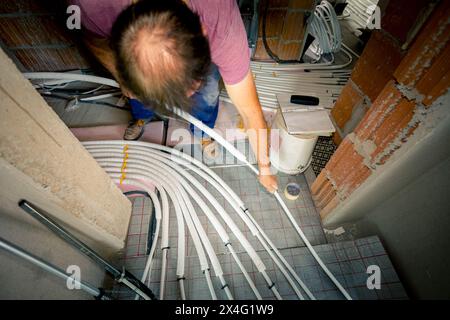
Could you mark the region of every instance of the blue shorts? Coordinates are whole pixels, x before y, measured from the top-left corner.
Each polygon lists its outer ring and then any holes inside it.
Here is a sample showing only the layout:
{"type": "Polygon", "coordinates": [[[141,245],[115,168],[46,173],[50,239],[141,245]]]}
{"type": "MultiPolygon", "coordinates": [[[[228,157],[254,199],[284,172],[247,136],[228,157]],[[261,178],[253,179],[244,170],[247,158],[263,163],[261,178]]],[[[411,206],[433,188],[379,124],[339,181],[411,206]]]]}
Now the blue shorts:
{"type": "MultiPolygon", "coordinates": [[[[190,113],[209,127],[213,128],[217,119],[219,103],[219,86],[220,74],[216,65],[212,64],[205,82],[201,88],[196,92],[195,92],[191,98],[193,103],[190,113]]],[[[154,116],[154,112],[151,108],[151,106],[146,106],[137,100],[135,99],[129,99],[132,117],[136,120],[139,119],[150,121],[154,116]]],[[[202,136],[203,132],[196,128],[191,124],[191,131],[197,136],[202,136]]]]}

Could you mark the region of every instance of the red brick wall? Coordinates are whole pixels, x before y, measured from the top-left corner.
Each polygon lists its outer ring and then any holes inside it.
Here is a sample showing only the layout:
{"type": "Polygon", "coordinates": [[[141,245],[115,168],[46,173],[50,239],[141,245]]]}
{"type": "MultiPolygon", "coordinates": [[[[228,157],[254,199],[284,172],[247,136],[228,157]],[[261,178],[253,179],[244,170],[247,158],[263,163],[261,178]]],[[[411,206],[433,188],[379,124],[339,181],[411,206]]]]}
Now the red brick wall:
{"type": "Polygon", "coordinates": [[[400,42],[408,32],[403,29],[401,39],[392,38],[393,34],[388,34],[384,31],[377,31],[372,36],[353,72],[350,83],[345,87],[332,113],[338,126],[344,126],[353,107],[365,99],[371,100],[371,105],[366,114],[354,130],[343,139],[337,150],[312,186],[313,199],[321,211],[321,216],[325,217],[337,206],[342,203],[372,175],[388,161],[408,140],[421,125],[437,98],[447,92],[450,85],[450,65],[447,60],[450,56],[450,1],[440,1],[406,52],[400,50],[400,42]]]}
{"type": "Polygon", "coordinates": [[[259,38],[258,39],[254,58],[263,60],[270,59],[264,47],[262,37],[262,28],[264,16],[265,1],[269,1],[269,6],[266,23],[266,33],[267,41],[271,50],[281,59],[290,60],[295,59],[299,59],[303,46],[303,39],[305,34],[306,24],[306,16],[314,9],[316,0],[262,0],[260,4],[259,38]]]}
{"type": "Polygon", "coordinates": [[[80,53],[79,49],[75,46],[75,42],[68,30],[65,30],[64,16],[66,10],[65,1],[35,0],[17,0],[13,1],[0,1],[0,38],[1,46],[19,67],[23,71],[59,71],[84,68],[90,67],[87,61],[80,53]]]}
{"type": "Polygon", "coordinates": [[[406,0],[390,0],[387,4],[383,14],[381,23],[382,29],[373,32],[360,58],[354,68],[349,83],[344,88],[341,96],[336,103],[332,111],[332,115],[338,128],[338,132],[334,136],[334,143],[339,144],[347,133],[353,130],[359,119],[352,119],[352,114],[358,106],[359,100],[363,100],[367,110],[381,92],[387,82],[394,79],[394,72],[400,63],[407,50],[403,47],[414,37],[414,32],[420,24],[421,18],[426,16],[430,6],[430,2],[425,0],[410,1],[406,0]],[[360,97],[356,100],[353,98],[356,94],[360,97]]]}

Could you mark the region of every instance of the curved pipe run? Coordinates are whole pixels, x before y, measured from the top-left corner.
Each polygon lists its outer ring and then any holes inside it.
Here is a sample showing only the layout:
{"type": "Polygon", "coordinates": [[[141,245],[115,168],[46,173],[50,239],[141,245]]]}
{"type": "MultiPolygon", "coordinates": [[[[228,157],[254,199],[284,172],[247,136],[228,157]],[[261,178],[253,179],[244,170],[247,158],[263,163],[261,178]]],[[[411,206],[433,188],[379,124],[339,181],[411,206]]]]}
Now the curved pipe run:
{"type": "MultiPolygon", "coordinates": [[[[243,154],[216,132],[189,114],[175,107],[167,107],[181,117],[194,125],[214,139],[238,159],[245,163],[255,174],[259,174],[258,170],[251,164],[243,154]]],[[[351,300],[351,297],[325,265],[312,246],[295,220],[292,214],[283,201],[277,191],[273,194],[299,235],[311,253],[322,269],[345,297],[347,299],[351,300]]],[[[71,81],[82,81],[108,85],[114,87],[119,87],[116,81],[99,77],[66,73],[26,73],[23,75],[29,79],[61,79],[71,81]]],[[[330,70],[342,68],[348,66],[345,64],[342,66],[324,66],[324,68],[330,70]]],[[[274,285],[270,285],[273,292],[274,285]]],[[[271,280],[265,277],[267,282],[271,280]]],[[[274,293],[277,297],[276,291],[274,293]]]]}

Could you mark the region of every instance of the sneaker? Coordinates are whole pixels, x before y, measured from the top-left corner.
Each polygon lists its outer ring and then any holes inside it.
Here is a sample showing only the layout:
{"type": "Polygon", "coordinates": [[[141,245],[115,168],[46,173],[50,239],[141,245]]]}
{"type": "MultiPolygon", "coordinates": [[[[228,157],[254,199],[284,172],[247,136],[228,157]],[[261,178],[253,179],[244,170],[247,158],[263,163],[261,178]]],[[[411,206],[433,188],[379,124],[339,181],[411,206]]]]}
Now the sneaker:
{"type": "Polygon", "coordinates": [[[220,153],[220,150],[218,145],[216,141],[215,141],[210,138],[202,138],[201,141],[201,146],[203,151],[204,157],[205,155],[207,159],[214,160],[219,157],[220,153]]]}
{"type": "Polygon", "coordinates": [[[146,123],[146,121],[144,120],[140,119],[138,120],[133,122],[129,124],[130,125],[126,128],[124,136],[124,140],[137,140],[142,137],[146,123]]]}

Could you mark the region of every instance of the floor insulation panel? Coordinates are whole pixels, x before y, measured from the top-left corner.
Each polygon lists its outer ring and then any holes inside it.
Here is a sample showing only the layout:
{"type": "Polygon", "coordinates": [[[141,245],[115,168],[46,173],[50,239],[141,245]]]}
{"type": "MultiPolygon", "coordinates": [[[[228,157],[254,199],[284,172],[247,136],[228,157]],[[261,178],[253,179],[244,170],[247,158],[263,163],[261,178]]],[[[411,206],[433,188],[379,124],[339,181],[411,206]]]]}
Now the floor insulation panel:
{"type": "MultiPolygon", "coordinates": [[[[306,235],[330,270],[343,285],[354,299],[406,299],[407,295],[382,244],[377,237],[373,237],[329,244],[326,239],[303,175],[293,176],[279,174],[279,182],[281,189],[289,182],[297,182],[301,187],[301,195],[296,201],[285,200],[306,235]],[[378,265],[381,271],[381,290],[368,290],[366,283],[368,278],[367,269],[371,265],[378,265]]],[[[241,197],[248,206],[252,214],[317,299],[344,299],[341,294],[320,268],[294,230],[271,195],[267,194],[259,185],[247,168],[243,167],[214,169],[241,197]]],[[[121,262],[128,270],[140,278],[144,269],[147,256],[149,226],[152,214],[152,204],[148,198],[132,198],[133,210],[126,247],[121,262]]],[[[203,225],[223,267],[225,275],[235,299],[256,299],[237,266],[206,217],[198,210],[199,218],[203,225]]],[[[187,255],[186,260],[186,294],[188,299],[211,299],[191,237],[187,233],[186,240],[187,255]]],[[[228,209],[238,226],[255,248],[267,267],[268,274],[275,283],[283,299],[298,299],[292,289],[266,252],[234,212],[228,209]]],[[[168,267],[165,299],[180,299],[176,274],[177,248],[177,225],[174,213],[170,218],[168,267]]],[[[231,235],[231,241],[245,267],[264,299],[274,299],[272,293],[235,237],[231,235]]],[[[161,251],[158,246],[150,280],[150,288],[159,295],[161,265],[161,251]]],[[[134,295],[122,287],[116,287],[113,294],[120,299],[133,299],[134,295]]],[[[218,299],[226,299],[220,284],[211,272],[218,299]]],[[[225,208],[229,209],[221,195],[213,193],[225,208]]],[[[202,183],[211,190],[206,182],[202,183]]]]}

